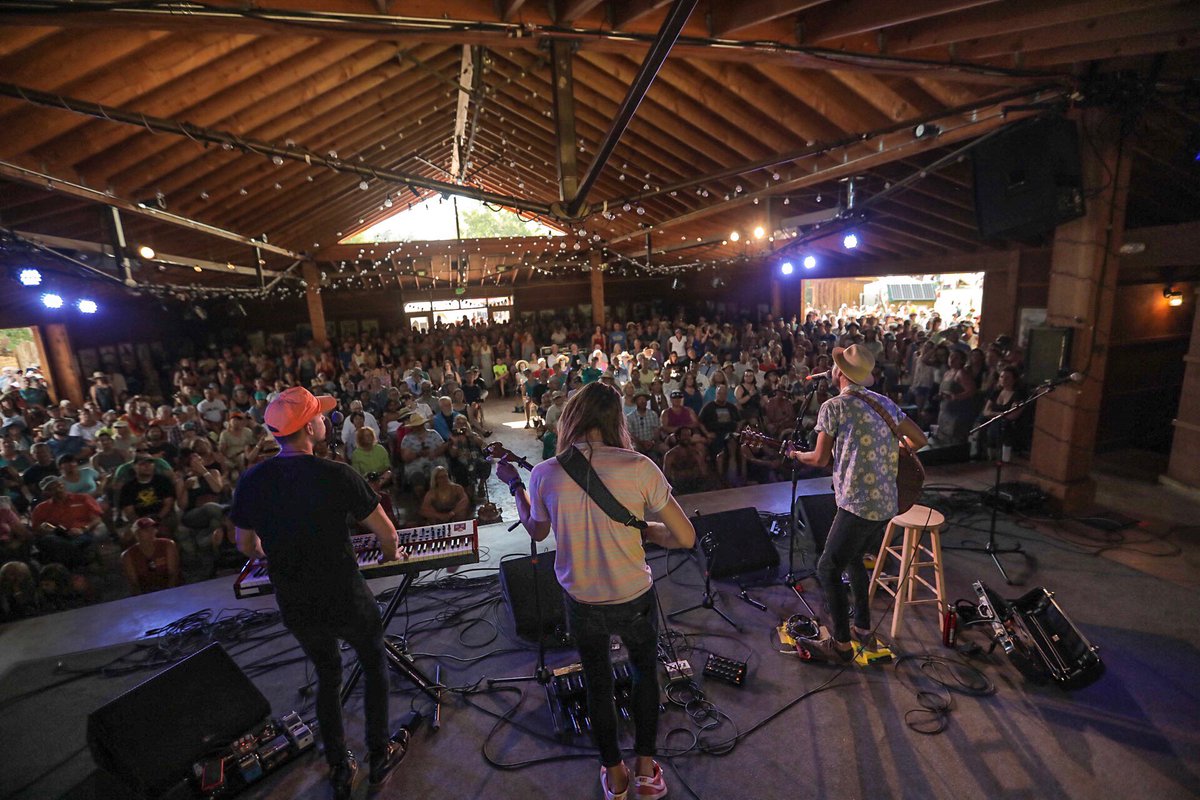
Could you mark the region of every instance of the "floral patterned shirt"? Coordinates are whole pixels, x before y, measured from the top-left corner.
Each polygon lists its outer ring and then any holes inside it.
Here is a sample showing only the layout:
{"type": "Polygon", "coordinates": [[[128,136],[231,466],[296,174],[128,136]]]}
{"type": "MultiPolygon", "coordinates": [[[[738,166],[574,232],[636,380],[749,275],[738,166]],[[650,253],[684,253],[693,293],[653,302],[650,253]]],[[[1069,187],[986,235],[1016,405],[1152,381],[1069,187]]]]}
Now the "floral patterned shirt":
{"type": "Polygon", "coordinates": [[[877,521],[892,519],[898,512],[897,479],[899,445],[887,424],[867,403],[854,395],[859,394],[870,395],[899,424],[907,417],[889,398],[852,384],[821,406],[815,430],[826,433],[834,439],[832,459],[834,492],[838,507],[865,519],[877,521]]]}

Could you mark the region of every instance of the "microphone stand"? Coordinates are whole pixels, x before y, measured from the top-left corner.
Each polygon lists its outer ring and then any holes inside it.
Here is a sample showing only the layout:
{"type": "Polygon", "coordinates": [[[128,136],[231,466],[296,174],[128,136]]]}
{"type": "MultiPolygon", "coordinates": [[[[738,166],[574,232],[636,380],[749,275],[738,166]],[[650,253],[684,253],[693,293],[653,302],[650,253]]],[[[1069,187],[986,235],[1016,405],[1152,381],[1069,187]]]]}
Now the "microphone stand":
{"type": "MultiPolygon", "coordinates": [[[[800,580],[794,569],[795,545],[798,532],[797,511],[799,464],[793,459],[790,464],[791,483],[789,513],[789,536],[788,571],[783,579],[812,616],[817,616],[797,586],[800,580]]],[[[814,382],[812,386],[806,393],[794,425],[793,440],[803,441],[804,420],[816,391],[819,382],[814,382]]]]}
{"type": "MultiPolygon", "coordinates": [[[[998,547],[996,543],[996,533],[999,499],[999,491],[1004,461],[998,457],[994,462],[995,472],[992,492],[991,513],[988,542],[983,546],[961,543],[957,545],[943,545],[943,550],[958,550],[985,553],[990,556],[1002,576],[1008,585],[1019,585],[1010,578],[998,556],[1003,554],[1018,553],[1028,557],[1019,541],[1011,546],[998,547]]],[[[1009,409],[981,423],[969,431],[969,435],[973,435],[986,429],[1031,404],[1063,384],[1048,382],[1040,386],[1026,399],[1009,409]]]]}

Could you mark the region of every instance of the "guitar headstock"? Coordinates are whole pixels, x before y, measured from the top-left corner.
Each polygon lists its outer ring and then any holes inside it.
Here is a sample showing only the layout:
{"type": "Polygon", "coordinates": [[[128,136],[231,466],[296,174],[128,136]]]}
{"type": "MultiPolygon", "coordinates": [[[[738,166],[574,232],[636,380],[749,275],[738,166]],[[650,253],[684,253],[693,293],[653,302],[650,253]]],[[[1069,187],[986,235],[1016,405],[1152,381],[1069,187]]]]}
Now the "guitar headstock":
{"type": "Polygon", "coordinates": [[[768,436],[760,430],[748,428],[738,433],[740,444],[752,446],[762,446],[776,451],[782,455],[786,455],[792,452],[802,452],[808,449],[807,444],[801,440],[789,440],[785,441],[768,436]]]}

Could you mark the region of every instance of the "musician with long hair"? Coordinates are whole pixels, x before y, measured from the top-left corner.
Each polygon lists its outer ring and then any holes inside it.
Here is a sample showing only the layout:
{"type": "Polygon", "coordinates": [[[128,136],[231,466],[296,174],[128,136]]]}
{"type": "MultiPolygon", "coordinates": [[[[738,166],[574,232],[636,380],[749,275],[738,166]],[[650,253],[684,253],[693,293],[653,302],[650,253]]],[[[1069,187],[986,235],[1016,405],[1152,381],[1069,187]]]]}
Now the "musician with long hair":
{"type": "Polygon", "coordinates": [[[820,406],[816,427],[818,435],[814,450],[791,455],[803,464],[821,468],[833,462],[833,485],[837,511],[816,569],[832,624],[834,655],[847,662],[854,657],[848,599],[841,577],[846,571],[855,599],[853,636],[866,646],[872,637],[868,596],[868,577],[861,558],[868,547],[881,538],[889,520],[899,512],[897,484],[899,445],[889,426],[863,397],[869,398],[894,420],[898,430],[914,451],[927,444],[923,431],[888,398],[865,388],[873,384],[874,354],[860,345],[834,349],[830,381],[839,392],[820,406]]]}
{"type": "Polygon", "coordinates": [[[558,421],[558,452],[561,457],[574,449],[588,459],[591,469],[618,502],[634,516],[658,515],[642,530],[616,522],[572,479],[557,459],[546,460],[533,468],[527,493],[514,466],[504,461],[497,465],[496,476],[509,485],[522,523],[533,539],[541,542],[554,530],[557,550],[554,570],[566,596],[569,623],[579,651],[587,689],[588,710],[601,761],[601,783],[607,800],[623,800],[631,794],[642,799],[662,798],[668,792],[656,756],[659,691],[656,672],[657,622],[652,575],[645,559],[644,540],[669,548],[691,548],[696,538],[693,526],[671,494],[669,484],[653,461],[633,450],[619,392],[601,381],[585,385],[570,397],[558,421]],[[634,674],[632,705],[635,727],[635,774],[631,777],[619,750],[610,655],[611,636],[619,635],[627,649],[634,674]]]}

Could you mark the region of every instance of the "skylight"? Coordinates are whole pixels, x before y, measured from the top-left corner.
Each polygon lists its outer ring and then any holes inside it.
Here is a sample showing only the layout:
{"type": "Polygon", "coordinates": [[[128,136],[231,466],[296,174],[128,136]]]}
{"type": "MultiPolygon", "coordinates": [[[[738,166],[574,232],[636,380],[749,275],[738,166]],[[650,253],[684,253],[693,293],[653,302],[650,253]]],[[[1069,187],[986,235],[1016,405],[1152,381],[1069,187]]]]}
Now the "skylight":
{"type": "Polygon", "coordinates": [[[369,244],[389,242],[427,241],[525,236],[562,236],[562,232],[549,227],[535,220],[528,220],[507,209],[494,209],[477,200],[456,196],[446,199],[438,194],[409,207],[401,208],[390,216],[359,232],[342,240],[340,244],[369,244]]]}

